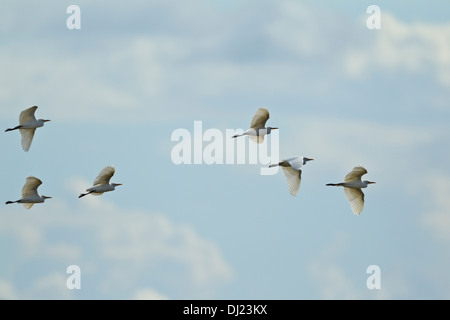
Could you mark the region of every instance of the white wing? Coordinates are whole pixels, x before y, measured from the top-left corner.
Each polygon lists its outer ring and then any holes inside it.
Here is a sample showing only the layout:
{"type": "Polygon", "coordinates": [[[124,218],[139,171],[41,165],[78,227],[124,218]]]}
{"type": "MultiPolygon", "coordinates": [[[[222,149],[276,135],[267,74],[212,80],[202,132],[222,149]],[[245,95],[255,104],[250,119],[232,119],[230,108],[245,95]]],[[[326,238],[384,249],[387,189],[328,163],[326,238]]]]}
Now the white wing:
{"type": "Polygon", "coordinates": [[[19,124],[22,125],[29,122],[34,121],[36,121],[35,115],[34,115],[37,108],[38,108],[37,106],[33,106],[21,112],[21,113],[19,117],[19,124]]]}
{"type": "Polygon", "coordinates": [[[30,209],[34,204],[35,203],[23,203],[23,207],[26,209],[30,209]]]}
{"type": "Polygon", "coordinates": [[[344,187],[344,191],[348,201],[350,204],[352,212],[356,215],[358,215],[362,212],[364,205],[364,193],[358,188],[352,188],[344,187]]]}
{"type": "Polygon", "coordinates": [[[29,196],[34,196],[38,195],[37,191],[38,187],[42,184],[42,181],[39,179],[32,176],[28,176],[30,177],[27,177],[26,181],[22,189],[22,198],[31,197],[29,196]]]}
{"type": "Polygon", "coordinates": [[[284,173],[287,181],[289,191],[292,196],[296,196],[299,190],[301,179],[301,170],[296,170],[291,167],[282,167],[284,173]]]}
{"type": "Polygon", "coordinates": [[[358,167],[354,167],[351,172],[348,173],[345,177],[344,181],[347,182],[353,181],[356,180],[361,179],[362,176],[367,173],[367,170],[361,166],[356,166],[358,167]]]}
{"type": "Polygon", "coordinates": [[[105,184],[109,184],[109,182],[111,178],[114,174],[115,172],[115,168],[111,166],[108,166],[101,170],[101,171],[96,178],[94,182],[94,186],[99,185],[105,184]]]}
{"type": "Polygon", "coordinates": [[[264,135],[259,136],[255,136],[249,135],[249,139],[250,139],[254,142],[258,144],[259,144],[264,142],[264,135]]]}
{"type": "Polygon", "coordinates": [[[21,139],[22,147],[24,151],[29,151],[35,132],[36,129],[34,128],[30,129],[19,129],[21,134],[21,139]]]}
{"type": "Polygon", "coordinates": [[[269,112],[267,108],[259,108],[256,112],[252,119],[250,127],[253,128],[264,128],[265,126],[265,124],[269,118],[269,112]]]}

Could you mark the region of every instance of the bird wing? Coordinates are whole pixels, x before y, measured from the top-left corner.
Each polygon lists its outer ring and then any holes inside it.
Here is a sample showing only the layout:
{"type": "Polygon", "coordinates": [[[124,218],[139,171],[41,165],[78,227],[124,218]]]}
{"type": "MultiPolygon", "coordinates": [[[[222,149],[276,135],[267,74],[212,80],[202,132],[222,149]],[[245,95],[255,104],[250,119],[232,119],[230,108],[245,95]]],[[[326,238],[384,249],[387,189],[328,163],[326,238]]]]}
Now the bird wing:
{"type": "Polygon", "coordinates": [[[19,118],[19,124],[22,125],[29,122],[34,121],[36,121],[35,115],[34,115],[37,108],[38,108],[37,106],[33,106],[21,112],[19,118]]]}
{"type": "Polygon", "coordinates": [[[287,181],[289,191],[292,196],[296,196],[298,192],[300,187],[301,177],[301,170],[296,170],[289,166],[287,167],[282,167],[284,173],[287,181]]]}
{"type": "Polygon", "coordinates": [[[109,184],[109,182],[111,178],[114,174],[115,172],[115,168],[111,166],[106,166],[108,167],[103,168],[100,172],[96,178],[94,182],[94,186],[99,185],[105,184],[109,184]]]}
{"type": "Polygon", "coordinates": [[[252,119],[250,127],[253,128],[264,128],[265,126],[265,124],[269,118],[269,112],[267,108],[259,108],[256,112],[252,119]]]}
{"type": "Polygon", "coordinates": [[[42,181],[39,179],[32,176],[30,176],[26,178],[26,181],[22,189],[22,198],[30,197],[31,196],[39,194],[37,192],[38,187],[42,184],[42,181]]]}
{"type": "Polygon", "coordinates": [[[249,139],[250,139],[254,142],[258,144],[259,144],[264,142],[264,135],[259,136],[255,136],[249,135],[249,139]]]}
{"type": "Polygon", "coordinates": [[[352,188],[344,187],[344,191],[347,199],[350,204],[352,212],[356,215],[358,215],[362,212],[364,205],[364,193],[358,188],[352,188]]]}
{"type": "Polygon", "coordinates": [[[351,172],[348,173],[345,177],[344,181],[347,182],[353,181],[359,179],[361,179],[362,176],[367,173],[367,171],[364,167],[360,166],[356,166],[358,167],[354,167],[351,172]]]}
{"type": "Polygon", "coordinates": [[[285,160],[286,161],[287,161],[293,169],[298,170],[300,170],[303,165],[303,161],[302,157],[292,157],[285,160]]]}
{"type": "Polygon", "coordinates": [[[22,147],[24,151],[29,151],[36,129],[34,128],[30,128],[32,129],[19,129],[21,134],[21,139],[22,147]]]}
{"type": "Polygon", "coordinates": [[[23,203],[24,208],[26,209],[30,209],[34,204],[35,203],[23,203]]]}

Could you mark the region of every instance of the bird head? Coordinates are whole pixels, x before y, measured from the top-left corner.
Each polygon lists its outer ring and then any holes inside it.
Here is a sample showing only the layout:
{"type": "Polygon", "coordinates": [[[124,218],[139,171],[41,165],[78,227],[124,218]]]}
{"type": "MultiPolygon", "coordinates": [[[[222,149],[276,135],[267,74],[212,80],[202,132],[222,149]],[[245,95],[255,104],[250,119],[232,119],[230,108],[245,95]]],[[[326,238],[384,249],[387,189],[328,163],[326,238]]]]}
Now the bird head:
{"type": "Polygon", "coordinates": [[[303,165],[307,164],[306,163],[306,162],[314,160],[315,159],[304,157],[303,158],[303,165]]]}
{"type": "Polygon", "coordinates": [[[265,133],[270,134],[271,130],[276,130],[280,128],[277,127],[268,127],[266,128],[267,132],[265,133]]]}

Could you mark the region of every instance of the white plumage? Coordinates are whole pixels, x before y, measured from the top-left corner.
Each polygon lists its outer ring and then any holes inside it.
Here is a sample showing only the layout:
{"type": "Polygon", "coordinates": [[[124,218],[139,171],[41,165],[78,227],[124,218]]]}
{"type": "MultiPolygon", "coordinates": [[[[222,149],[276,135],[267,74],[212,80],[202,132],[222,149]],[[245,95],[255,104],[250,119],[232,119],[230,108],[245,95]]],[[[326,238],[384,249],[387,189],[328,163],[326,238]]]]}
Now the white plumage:
{"type": "Polygon", "coordinates": [[[344,187],[344,192],[352,210],[353,214],[358,215],[363,211],[364,205],[364,200],[365,196],[361,189],[361,188],[365,188],[370,184],[374,184],[375,182],[364,180],[366,181],[362,181],[361,177],[368,172],[363,166],[357,166],[352,169],[344,178],[344,182],[335,184],[330,182],[327,186],[340,186],[344,187]]]}
{"type": "Polygon", "coordinates": [[[21,112],[19,118],[19,125],[13,128],[6,129],[5,132],[12,131],[18,129],[21,134],[21,141],[22,147],[24,151],[29,151],[31,144],[33,140],[36,128],[44,126],[44,123],[51,120],[47,120],[41,119],[37,120],[35,117],[35,112],[38,107],[37,106],[33,106],[21,112]]]}
{"type": "Polygon", "coordinates": [[[6,204],[18,203],[22,203],[25,208],[29,209],[36,203],[43,203],[47,199],[52,198],[43,195],[39,195],[37,189],[42,184],[41,180],[33,176],[26,177],[26,181],[22,189],[22,198],[16,201],[7,201],[6,204]]]}
{"type": "Polygon", "coordinates": [[[259,108],[255,113],[252,119],[251,124],[249,129],[242,134],[235,135],[231,138],[235,138],[241,136],[247,135],[253,141],[257,143],[263,143],[265,135],[270,134],[272,130],[279,129],[275,127],[265,127],[265,125],[270,116],[269,112],[267,108],[259,108]]]}
{"type": "Polygon", "coordinates": [[[104,168],[103,168],[98,175],[94,181],[93,186],[85,190],[88,192],[84,193],[85,194],[80,194],[79,198],[80,198],[86,195],[91,194],[97,196],[102,194],[105,192],[107,192],[115,190],[115,187],[118,186],[123,185],[119,183],[110,183],[110,179],[111,179],[115,172],[115,168],[112,166],[108,166],[104,168]]]}
{"type": "Polygon", "coordinates": [[[298,193],[300,187],[302,170],[301,169],[307,162],[314,159],[304,157],[300,157],[296,156],[283,160],[277,164],[273,164],[268,167],[280,166],[282,168],[285,175],[288,186],[289,191],[292,196],[296,196],[298,193]]]}

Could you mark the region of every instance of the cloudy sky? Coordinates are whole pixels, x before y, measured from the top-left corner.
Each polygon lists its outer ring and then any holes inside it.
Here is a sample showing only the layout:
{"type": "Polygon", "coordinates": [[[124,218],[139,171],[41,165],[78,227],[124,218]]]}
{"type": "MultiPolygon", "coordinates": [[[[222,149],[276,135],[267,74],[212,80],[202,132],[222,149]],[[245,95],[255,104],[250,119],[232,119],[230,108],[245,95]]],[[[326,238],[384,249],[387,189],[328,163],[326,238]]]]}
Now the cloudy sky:
{"type": "MultiPolygon", "coordinates": [[[[1,133],[2,164],[0,192],[3,202],[19,199],[26,176],[33,175],[44,181],[38,191],[53,198],[26,211],[20,204],[0,205],[0,299],[450,299],[450,148],[450,22],[448,1],[330,1],[259,0],[79,1],[75,3],[55,0],[44,4],[33,1],[6,1],[0,13],[0,128],[16,126],[20,111],[37,104],[36,117],[52,120],[37,130],[29,153],[21,149],[19,131],[1,133]],[[283,173],[260,175],[261,164],[173,164],[172,151],[178,142],[171,139],[173,131],[184,128],[194,136],[194,121],[202,121],[202,130],[217,129],[225,135],[226,129],[246,129],[258,107],[267,107],[271,115],[268,124],[279,128],[279,157],[302,155],[316,159],[305,166],[299,195],[291,197],[283,173]],[[367,167],[367,179],[377,182],[365,190],[366,204],[361,216],[353,215],[341,189],[324,186],[328,182],[339,182],[356,165],[367,167]],[[124,184],[113,192],[77,199],[104,166],[115,165],[116,173],[111,181],[124,184]],[[81,8],[81,30],[68,30],[66,7],[74,4],[81,8]],[[381,30],[367,29],[367,6],[374,4],[381,8],[381,30]],[[73,264],[81,269],[81,289],[68,290],[66,269],[73,264]],[[369,265],[380,266],[381,289],[370,290],[366,284],[369,265]]],[[[210,142],[195,146],[203,150],[210,142]]]]}

